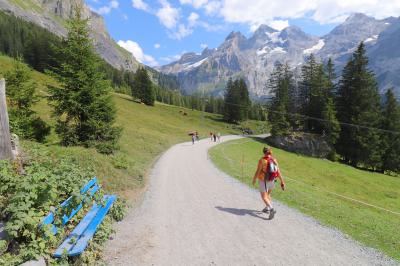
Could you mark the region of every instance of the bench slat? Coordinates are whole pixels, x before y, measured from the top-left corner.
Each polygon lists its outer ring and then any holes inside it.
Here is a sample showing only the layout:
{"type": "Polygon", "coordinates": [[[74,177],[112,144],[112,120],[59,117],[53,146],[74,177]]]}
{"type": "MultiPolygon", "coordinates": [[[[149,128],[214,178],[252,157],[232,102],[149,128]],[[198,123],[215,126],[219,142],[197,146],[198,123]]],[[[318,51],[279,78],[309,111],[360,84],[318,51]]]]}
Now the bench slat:
{"type": "Polygon", "coordinates": [[[91,240],[95,233],[97,229],[97,228],[101,223],[117,198],[115,195],[110,195],[112,196],[109,196],[105,206],[100,209],[96,216],[90,224],[87,229],[84,233],[83,235],[78,241],[74,247],[70,252],[70,256],[76,256],[82,254],[84,250],[85,250],[87,246],[89,241],[91,240]]]}
{"type": "MultiPolygon", "coordinates": [[[[73,217],[74,217],[77,212],[82,208],[83,204],[81,203],[75,208],[74,208],[68,216],[64,214],[63,219],[62,217],[63,222],[62,225],[64,225],[73,217]]],[[[89,191],[89,193],[88,193],[90,197],[94,195],[94,193],[98,191],[99,187],[96,183],[89,191]]],[[[87,190],[83,193],[85,193],[89,190],[87,190]]]]}
{"type": "MultiPolygon", "coordinates": [[[[94,177],[79,191],[82,195],[88,192],[89,190],[89,193],[88,193],[90,197],[94,195],[99,189],[100,188],[98,184],[97,183],[97,179],[98,178],[94,177]]],[[[64,214],[62,218],[62,224],[63,226],[68,223],[69,220],[82,208],[82,204],[81,204],[74,208],[68,216],[64,214]]],[[[44,219],[41,226],[46,225],[53,223],[54,219],[54,213],[49,213],[44,219]]],[[[67,207],[72,199],[71,195],[67,200],[60,204],[60,208],[64,208],[67,207]]],[[[58,230],[58,228],[54,225],[51,226],[51,231],[53,235],[57,234],[58,230]]]]}
{"type": "Polygon", "coordinates": [[[81,192],[80,190],[81,194],[87,193],[86,192],[95,184],[97,184],[97,179],[98,178],[94,177],[82,188],[81,187],[81,192]]]}
{"type": "Polygon", "coordinates": [[[96,204],[95,203],[86,215],[63,242],[57,249],[54,254],[54,257],[61,257],[64,251],[65,250],[66,250],[68,254],[78,240],[80,236],[86,229],[94,217],[95,217],[101,206],[96,204]],[[75,239],[75,244],[71,241],[74,237],[75,239]]]}
{"type": "Polygon", "coordinates": [[[89,241],[93,236],[98,226],[102,221],[116,199],[116,195],[108,195],[103,198],[106,202],[105,206],[100,205],[95,203],[91,209],[82,220],[75,228],[72,232],[57,249],[55,253],[54,252],[54,257],[61,257],[65,249],[69,256],[75,256],[81,254],[85,249],[89,241]],[[72,243],[71,241],[74,237],[76,241],[72,243]]]}

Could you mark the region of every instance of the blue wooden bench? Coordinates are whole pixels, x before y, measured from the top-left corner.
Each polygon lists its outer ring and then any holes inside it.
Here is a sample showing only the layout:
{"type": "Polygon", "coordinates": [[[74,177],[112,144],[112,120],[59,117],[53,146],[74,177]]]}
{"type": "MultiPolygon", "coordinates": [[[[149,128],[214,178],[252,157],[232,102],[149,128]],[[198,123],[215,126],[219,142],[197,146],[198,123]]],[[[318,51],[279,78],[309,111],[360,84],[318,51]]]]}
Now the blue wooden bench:
{"type": "MultiPolygon", "coordinates": [[[[97,228],[105,217],[110,208],[117,198],[115,195],[105,195],[103,199],[103,204],[94,203],[92,207],[70,234],[65,239],[53,254],[54,257],[59,258],[65,253],[69,256],[78,256],[84,251],[87,246],[89,241],[95,233],[97,228]]],[[[71,210],[69,214],[64,214],[62,218],[60,227],[65,226],[82,208],[84,204],[84,201],[90,201],[94,195],[100,188],[97,182],[97,178],[95,177],[88,182],[85,186],[81,188],[80,192],[83,197],[82,202],[71,210]]],[[[54,235],[58,233],[61,228],[59,228],[54,224],[55,220],[55,210],[46,216],[40,226],[50,226],[51,232],[54,235]]],[[[74,198],[71,196],[61,204],[58,208],[64,209],[68,208],[74,198]]]]}

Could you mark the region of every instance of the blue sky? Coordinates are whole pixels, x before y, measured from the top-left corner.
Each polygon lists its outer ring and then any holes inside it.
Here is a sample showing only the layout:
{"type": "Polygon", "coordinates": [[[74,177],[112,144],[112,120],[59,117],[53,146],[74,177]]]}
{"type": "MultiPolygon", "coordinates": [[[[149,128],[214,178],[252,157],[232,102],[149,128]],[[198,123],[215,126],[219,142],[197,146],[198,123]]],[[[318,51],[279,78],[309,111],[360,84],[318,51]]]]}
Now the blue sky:
{"type": "Polygon", "coordinates": [[[279,30],[289,25],[297,25],[308,33],[321,36],[327,33],[353,12],[362,12],[377,18],[400,15],[400,0],[348,0],[344,1],[328,0],[200,0],[86,0],[87,4],[95,11],[104,17],[111,36],[122,46],[133,54],[141,62],[151,66],[162,65],[178,59],[183,52],[201,52],[205,47],[214,48],[219,46],[231,31],[240,31],[248,37],[261,24],[267,24],[279,30]]]}

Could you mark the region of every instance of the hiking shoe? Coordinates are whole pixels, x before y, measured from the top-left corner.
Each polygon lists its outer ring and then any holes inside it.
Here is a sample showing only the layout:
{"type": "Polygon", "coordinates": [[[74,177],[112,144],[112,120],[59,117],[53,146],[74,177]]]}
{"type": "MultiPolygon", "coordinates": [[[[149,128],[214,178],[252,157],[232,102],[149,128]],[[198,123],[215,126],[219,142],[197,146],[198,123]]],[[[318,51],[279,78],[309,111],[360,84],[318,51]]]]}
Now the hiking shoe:
{"type": "Polygon", "coordinates": [[[276,210],[272,208],[270,211],[269,218],[270,220],[273,219],[275,214],[276,214],[276,210]]]}
{"type": "Polygon", "coordinates": [[[262,212],[267,213],[269,212],[269,208],[267,207],[265,207],[262,211],[262,212]]]}

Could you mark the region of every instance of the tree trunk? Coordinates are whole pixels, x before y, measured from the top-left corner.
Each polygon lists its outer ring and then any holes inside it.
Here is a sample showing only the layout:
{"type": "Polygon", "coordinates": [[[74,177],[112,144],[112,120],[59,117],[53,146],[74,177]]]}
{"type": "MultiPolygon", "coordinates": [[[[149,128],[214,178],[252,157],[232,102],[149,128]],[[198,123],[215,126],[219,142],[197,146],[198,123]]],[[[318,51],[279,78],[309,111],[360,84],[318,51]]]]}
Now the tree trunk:
{"type": "Polygon", "coordinates": [[[12,151],[10,134],[9,125],[9,120],[8,116],[6,100],[5,87],[5,81],[4,79],[0,79],[0,160],[8,159],[12,159],[13,156],[12,151]]]}

